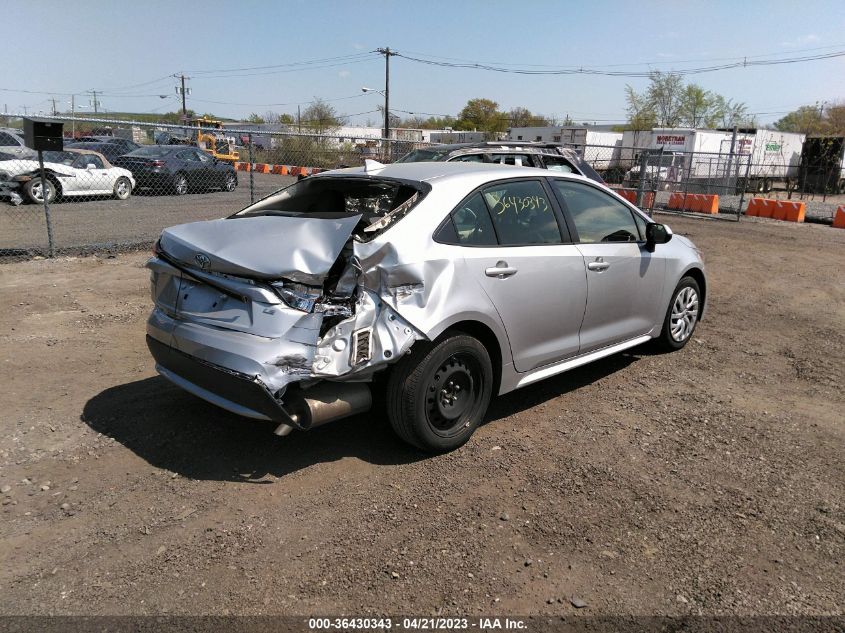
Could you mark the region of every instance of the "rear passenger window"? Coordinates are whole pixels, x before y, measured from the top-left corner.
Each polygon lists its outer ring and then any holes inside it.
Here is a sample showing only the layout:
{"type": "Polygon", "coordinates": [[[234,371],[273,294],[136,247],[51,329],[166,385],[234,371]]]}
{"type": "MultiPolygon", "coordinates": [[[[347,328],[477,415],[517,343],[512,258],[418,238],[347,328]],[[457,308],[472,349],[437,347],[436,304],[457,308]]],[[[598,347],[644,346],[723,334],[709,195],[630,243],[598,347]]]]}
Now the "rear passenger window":
{"type": "Polygon", "coordinates": [[[518,181],[498,184],[483,190],[484,199],[489,207],[500,245],[524,245],[561,243],[561,233],[552,207],[540,182],[534,181],[518,181]]]}
{"type": "Polygon", "coordinates": [[[491,154],[490,157],[491,162],[499,164],[518,166],[533,167],[534,165],[530,156],[525,154],[491,154]]]}
{"type": "Polygon", "coordinates": [[[451,217],[457,237],[457,243],[468,245],[484,245],[495,246],[497,243],[495,231],[487,208],[480,193],[471,197],[452,212],[451,217]]]}
{"type": "Polygon", "coordinates": [[[565,158],[558,156],[544,155],[543,160],[547,169],[552,171],[556,171],[566,173],[577,173],[565,158]]]}
{"type": "Polygon", "coordinates": [[[483,155],[479,154],[471,154],[467,155],[459,156],[450,160],[449,162],[476,162],[480,163],[484,162],[483,155]]]}
{"type": "Polygon", "coordinates": [[[629,208],[611,196],[588,185],[554,178],[553,182],[576,226],[580,242],[585,243],[620,242],[635,242],[639,240],[639,231],[629,208]]]}

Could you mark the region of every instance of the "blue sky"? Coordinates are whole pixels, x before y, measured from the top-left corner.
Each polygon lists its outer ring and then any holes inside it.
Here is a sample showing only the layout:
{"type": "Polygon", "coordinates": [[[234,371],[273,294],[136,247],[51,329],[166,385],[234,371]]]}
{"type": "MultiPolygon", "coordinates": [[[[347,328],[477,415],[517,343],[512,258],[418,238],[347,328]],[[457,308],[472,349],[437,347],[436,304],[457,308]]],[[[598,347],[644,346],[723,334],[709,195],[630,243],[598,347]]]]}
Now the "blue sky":
{"type": "MultiPolygon", "coordinates": [[[[71,93],[78,93],[77,104],[87,105],[86,89],[102,91],[102,109],[118,111],[172,111],[178,109],[172,74],[184,71],[191,77],[189,107],[234,118],[268,110],[296,112],[296,105],[318,97],[332,100],[338,113],[353,114],[374,110],[381,101],[379,94],[362,95],[360,87],[384,87],[384,58],[366,53],[384,45],[408,55],[521,65],[578,66],[637,71],[705,66],[748,56],[788,56],[845,50],[845,1],[670,1],[607,2],[456,0],[343,2],[316,0],[306,2],[240,1],[88,1],[8,0],[3,4],[4,24],[21,26],[3,34],[8,56],[0,80],[0,103],[12,111],[49,111],[51,95],[67,108],[71,93]],[[354,55],[358,57],[317,64],[303,71],[280,68],[221,73],[220,69],[247,68],[354,55]],[[38,24],[41,43],[32,35],[38,24]]],[[[519,105],[544,114],[569,115],[578,121],[625,120],[624,85],[642,89],[646,79],[597,76],[530,76],[428,66],[397,57],[391,59],[391,108],[424,113],[457,113],[470,97],[494,98],[503,110],[519,105]]],[[[845,56],[822,61],[726,70],[694,76],[690,80],[747,105],[761,122],[770,122],[799,105],[845,100],[845,56]]],[[[352,117],[353,122],[380,121],[378,112],[352,117]]]]}

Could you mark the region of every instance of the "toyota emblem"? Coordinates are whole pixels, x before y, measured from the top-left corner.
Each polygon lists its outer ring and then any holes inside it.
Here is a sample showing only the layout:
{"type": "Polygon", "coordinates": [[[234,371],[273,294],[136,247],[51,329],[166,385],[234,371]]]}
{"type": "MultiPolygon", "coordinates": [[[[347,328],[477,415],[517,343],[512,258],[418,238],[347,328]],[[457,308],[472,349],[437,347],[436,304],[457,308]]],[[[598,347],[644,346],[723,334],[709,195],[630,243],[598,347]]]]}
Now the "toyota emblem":
{"type": "Polygon", "coordinates": [[[210,264],[210,260],[209,256],[203,253],[197,253],[194,257],[195,262],[197,263],[202,270],[206,270],[210,264]]]}

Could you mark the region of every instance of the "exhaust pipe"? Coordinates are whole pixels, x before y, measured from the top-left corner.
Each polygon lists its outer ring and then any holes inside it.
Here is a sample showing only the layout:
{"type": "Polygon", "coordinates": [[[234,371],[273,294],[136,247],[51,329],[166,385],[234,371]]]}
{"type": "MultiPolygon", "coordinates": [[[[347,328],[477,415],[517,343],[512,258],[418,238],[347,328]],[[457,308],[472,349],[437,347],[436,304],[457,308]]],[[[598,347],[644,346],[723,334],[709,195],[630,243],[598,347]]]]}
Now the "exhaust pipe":
{"type": "MultiPolygon", "coordinates": [[[[372,406],[372,397],[369,385],[364,383],[321,382],[307,389],[298,392],[287,402],[285,407],[293,421],[300,427],[304,429],[314,428],[323,424],[370,410],[372,406]]],[[[290,424],[282,423],[274,431],[275,435],[286,436],[294,429],[290,424]]]]}

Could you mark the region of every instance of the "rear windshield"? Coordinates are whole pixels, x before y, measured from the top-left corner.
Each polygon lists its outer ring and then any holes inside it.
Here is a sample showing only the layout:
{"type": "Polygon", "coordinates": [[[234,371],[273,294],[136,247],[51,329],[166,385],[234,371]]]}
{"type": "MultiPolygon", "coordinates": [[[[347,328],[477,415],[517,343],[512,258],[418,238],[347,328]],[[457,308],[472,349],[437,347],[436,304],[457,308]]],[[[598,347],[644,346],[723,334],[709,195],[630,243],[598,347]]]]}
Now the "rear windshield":
{"type": "Polygon", "coordinates": [[[307,215],[324,218],[334,218],[361,215],[361,219],[353,234],[361,240],[366,241],[382,232],[410,211],[427,193],[429,186],[423,183],[390,179],[364,178],[349,178],[325,176],[304,179],[242,210],[231,217],[246,217],[270,215],[298,216],[307,215]]]}
{"type": "Polygon", "coordinates": [[[444,161],[450,151],[446,150],[427,149],[416,149],[396,161],[398,163],[431,162],[444,161]]]}
{"type": "Polygon", "coordinates": [[[159,157],[167,155],[172,151],[171,148],[165,148],[157,146],[144,146],[132,151],[125,156],[154,157],[159,157]]]}

